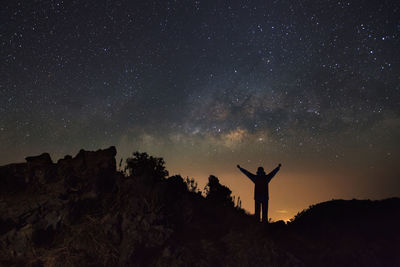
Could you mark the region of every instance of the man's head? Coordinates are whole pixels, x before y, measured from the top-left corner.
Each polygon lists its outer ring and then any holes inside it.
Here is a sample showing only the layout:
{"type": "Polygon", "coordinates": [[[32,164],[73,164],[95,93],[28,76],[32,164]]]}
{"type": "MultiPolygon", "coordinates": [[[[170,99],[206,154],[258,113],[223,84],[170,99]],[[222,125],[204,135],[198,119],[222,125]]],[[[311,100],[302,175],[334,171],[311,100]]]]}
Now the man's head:
{"type": "Polygon", "coordinates": [[[265,173],[263,167],[258,167],[257,174],[258,175],[264,175],[265,173]]]}

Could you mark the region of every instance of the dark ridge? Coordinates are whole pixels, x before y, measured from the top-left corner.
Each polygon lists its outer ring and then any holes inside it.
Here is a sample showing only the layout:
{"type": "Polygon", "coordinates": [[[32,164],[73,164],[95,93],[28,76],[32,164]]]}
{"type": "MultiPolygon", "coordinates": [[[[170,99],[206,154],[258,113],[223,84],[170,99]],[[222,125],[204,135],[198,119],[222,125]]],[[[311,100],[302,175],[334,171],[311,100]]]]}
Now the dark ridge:
{"type": "Polygon", "coordinates": [[[169,177],[163,159],[136,152],[126,162],[126,170],[116,169],[115,146],[104,150],[92,151],[81,150],[75,157],[67,156],[54,164],[48,153],[26,158],[26,163],[12,164],[0,167],[0,266],[7,266],[400,266],[400,198],[393,198],[380,201],[360,200],[334,200],[314,205],[299,214],[287,225],[282,221],[266,224],[260,223],[242,209],[239,204],[235,204],[228,187],[220,184],[218,178],[212,175],[203,193],[199,190],[194,180],[177,175],[169,177]]]}

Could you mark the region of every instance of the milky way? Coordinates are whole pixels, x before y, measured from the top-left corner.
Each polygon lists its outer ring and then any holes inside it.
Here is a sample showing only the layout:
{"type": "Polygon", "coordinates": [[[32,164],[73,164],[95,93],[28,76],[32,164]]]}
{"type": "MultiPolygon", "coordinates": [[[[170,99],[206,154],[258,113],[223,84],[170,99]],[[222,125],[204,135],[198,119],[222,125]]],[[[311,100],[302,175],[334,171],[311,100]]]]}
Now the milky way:
{"type": "MultiPolygon", "coordinates": [[[[24,156],[48,151],[56,159],[66,154],[75,154],[80,148],[91,149],[116,145],[122,158],[139,149],[166,158],[168,169],[203,180],[207,173],[217,173],[225,183],[233,187],[235,194],[246,195],[250,189],[233,167],[238,163],[254,168],[261,164],[271,169],[282,160],[282,186],[276,185],[275,194],[284,198],[283,188],[291,187],[291,194],[296,192],[289,177],[303,176],[322,177],[324,184],[314,183],[315,192],[326,186],[330,194],[306,201],[302,204],[331,197],[350,197],[379,198],[400,194],[399,172],[400,132],[400,4],[396,1],[286,1],[10,1],[3,3],[0,13],[1,60],[0,71],[0,164],[23,160],[24,156]],[[348,177],[372,176],[368,181],[350,177],[350,193],[342,195],[333,178],[341,167],[348,177]],[[309,174],[312,168],[317,173],[309,174]]],[[[281,210],[295,206],[281,199],[281,210]]],[[[313,188],[313,179],[304,178],[304,182],[313,188]]]]}

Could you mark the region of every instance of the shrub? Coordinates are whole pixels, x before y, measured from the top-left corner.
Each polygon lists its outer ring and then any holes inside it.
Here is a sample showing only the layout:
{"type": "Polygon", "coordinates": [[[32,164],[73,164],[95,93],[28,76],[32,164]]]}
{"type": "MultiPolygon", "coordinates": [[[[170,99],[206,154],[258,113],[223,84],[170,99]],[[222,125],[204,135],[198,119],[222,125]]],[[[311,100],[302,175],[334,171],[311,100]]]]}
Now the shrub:
{"type": "Polygon", "coordinates": [[[126,159],[126,165],[125,169],[128,175],[134,177],[143,177],[150,178],[154,180],[163,180],[168,176],[168,172],[165,168],[165,161],[161,158],[150,156],[146,153],[134,152],[133,157],[126,159]]]}
{"type": "Polygon", "coordinates": [[[227,187],[223,185],[220,184],[219,179],[215,176],[210,174],[208,182],[205,188],[206,199],[218,203],[220,203],[227,206],[233,206],[234,204],[231,195],[232,191],[227,187]]]}

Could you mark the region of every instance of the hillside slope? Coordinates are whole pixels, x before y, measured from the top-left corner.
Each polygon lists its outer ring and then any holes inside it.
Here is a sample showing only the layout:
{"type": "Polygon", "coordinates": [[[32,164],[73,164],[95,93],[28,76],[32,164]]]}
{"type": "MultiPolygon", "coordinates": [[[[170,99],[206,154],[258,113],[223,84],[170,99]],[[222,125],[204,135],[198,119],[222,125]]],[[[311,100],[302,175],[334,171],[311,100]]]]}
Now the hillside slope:
{"type": "Polygon", "coordinates": [[[281,222],[266,225],[256,221],[233,203],[229,188],[220,184],[216,177],[210,176],[208,188],[203,194],[197,190],[194,182],[178,176],[169,177],[161,159],[137,153],[127,161],[127,172],[117,171],[115,159],[116,151],[114,147],[94,152],[81,150],[75,157],[67,156],[54,164],[48,154],[26,158],[26,163],[12,164],[0,167],[0,264],[7,266],[396,266],[400,266],[399,248],[399,198],[380,201],[332,201],[318,204],[301,213],[288,225],[281,222]]]}

